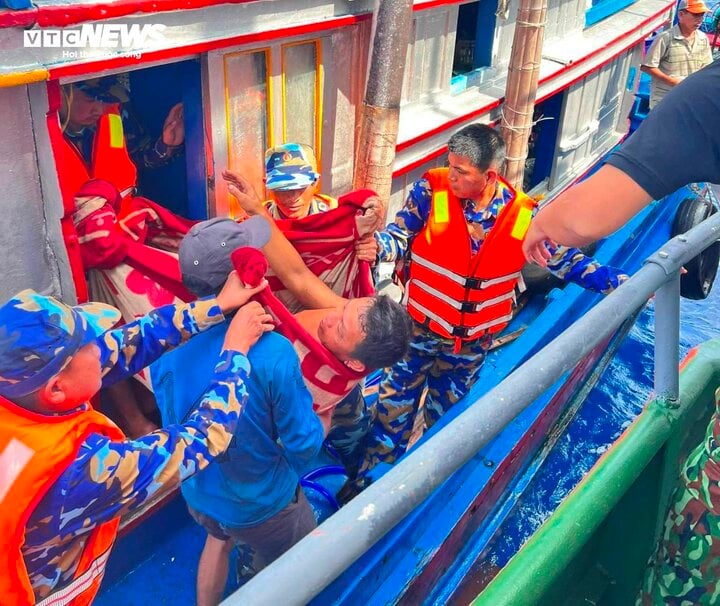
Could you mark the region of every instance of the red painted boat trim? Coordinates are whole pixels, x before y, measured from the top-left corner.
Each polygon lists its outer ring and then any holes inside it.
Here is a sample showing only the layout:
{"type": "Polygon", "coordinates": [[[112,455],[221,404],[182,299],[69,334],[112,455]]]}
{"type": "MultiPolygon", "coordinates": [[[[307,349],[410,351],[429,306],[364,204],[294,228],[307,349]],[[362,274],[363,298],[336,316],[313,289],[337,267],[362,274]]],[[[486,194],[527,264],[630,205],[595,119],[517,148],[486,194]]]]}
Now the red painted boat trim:
{"type": "Polygon", "coordinates": [[[396,152],[401,151],[419,142],[442,132],[456,125],[488,112],[497,107],[502,103],[504,98],[501,98],[464,115],[453,119],[420,135],[397,144],[396,148],[396,152]]]}
{"type": "Polygon", "coordinates": [[[21,27],[26,28],[30,27],[36,23],[39,9],[34,7],[26,10],[8,10],[0,11],[0,28],[21,27]]]}
{"type": "MultiPolygon", "coordinates": [[[[73,220],[74,208],[66,205],[63,200],[63,216],[60,220],[62,234],[68,257],[69,264],[78,302],[83,303],[88,300],[88,289],[85,277],[85,269],[82,261],[79,242],[73,220]]],[[[57,159],[57,153],[63,143],[62,139],[63,135],[60,125],[58,112],[61,105],[61,96],[60,85],[56,80],[47,83],[48,102],[49,106],[46,116],[46,123],[54,158],[57,159]]]]}
{"type": "Polygon", "coordinates": [[[116,0],[114,1],[88,4],[40,6],[27,10],[11,10],[4,12],[0,15],[0,27],[9,27],[17,25],[16,21],[21,20],[24,26],[38,25],[42,27],[67,26],[89,21],[95,21],[120,17],[141,13],[155,13],[168,11],[197,9],[222,4],[234,4],[254,2],[259,0],[116,0]]]}
{"type": "MultiPolygon", "coordinates": [[[[396,154],[422,141],[432,137],[458,124],[488,112],[502,104],[504,96],[495,102],[482,107],[460,117],[451,120],[427,132],[402,142],[396,146],[396,154]]],[[[584,62],[590,57],[612,46],[632,33],[638,31],[668,10],[668,8],[664,8],[645,20],[640,24],[609,43],[578,61],[567,65],[557,72],[541,80],[539,84],[555,79],[563,73],[572,69],[584,62]]],[[[637,44],[642,43],[643,39],[634,39],[602,63],[584,72],[560,88],[549,91],[537,99],[536,104],[541,102],[583,79],[593,72],[600,69],[637,44]]],[[[404,167],[393,172],[393,177],[400,175],[417,166],[436,157],[442,152],[433,151],[426,156],[413,162],[408,169],[404,167]]],[[[665,20],[661,26],[669,21],[665,20]]]]}
{"type": "Polygon", "coordinates": [[[270,41],[278,39],[325,31],[359,23],[372,18],[370,13],[359,15],[351,15],[328,20],[272,30],[241,35],[214,41],[209,41],[181,47],[157,50],[143,53],[141,59],[124,56],[56,67],[49,70],[50,79],[89,74],[100,70],[117,69],[124,67],[190,56],[219,49],[258,42],[270,41]]]}
{"type": "Polygon", "coordinates": [[[427,9],[435,8],[439,6],[460,4],[462,0],[431,0],[422,4],[413,5],[413,10],[415,12],[427,9]]]}
{"type": "Polygon", "coordinates": [[[392,173],[392,178],[395,178],[413,170],[418,167],[441,155],[447,151],[447,145],[443,145],[432,153],[416,160],[406,165],[392,173]]]}
{"type": "MultiPolygon", "coordinates": [[[[581,64],[586,62],[593,57],[613,46],[622,40],[637,32],[659,17],[664,13],[670,10],[673,6],[667,6],[644,20],[633,28],[625,32],[618,37],[579,59],[578,61],[567,64],[557,72],[544,78],[539,80],[538,85],[540,86],[546,82],[557,77],[581,64]]],[[[634,44],[631,43],[625,50],[634,44]]]]}

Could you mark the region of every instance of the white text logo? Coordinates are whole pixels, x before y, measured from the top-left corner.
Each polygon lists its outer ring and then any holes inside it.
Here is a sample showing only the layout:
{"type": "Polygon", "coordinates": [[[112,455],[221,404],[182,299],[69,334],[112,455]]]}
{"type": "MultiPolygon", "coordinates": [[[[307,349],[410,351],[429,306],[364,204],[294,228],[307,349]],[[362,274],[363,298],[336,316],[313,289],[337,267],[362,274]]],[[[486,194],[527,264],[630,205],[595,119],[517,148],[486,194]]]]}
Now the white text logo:
{"type": "Polygon", "coordinates": [[[23,45],[27,48],[97,49],[123,49],[143,47],[149,41],[160,42],[164,40],[165,25],[161,24],[130,25],[126,24],[84,24],[78,29],[45,29],[27,30],[23,32],[23,45]]]}

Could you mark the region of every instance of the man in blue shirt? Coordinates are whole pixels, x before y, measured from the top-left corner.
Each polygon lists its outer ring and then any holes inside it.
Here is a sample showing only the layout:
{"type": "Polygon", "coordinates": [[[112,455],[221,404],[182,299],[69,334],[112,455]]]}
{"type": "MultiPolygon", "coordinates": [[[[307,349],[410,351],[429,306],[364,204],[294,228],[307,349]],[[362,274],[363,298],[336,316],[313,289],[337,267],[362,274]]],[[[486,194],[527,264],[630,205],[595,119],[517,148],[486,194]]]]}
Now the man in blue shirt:
{"type": "MultiPolygon", "coordinates": [[[[316,526],[314,515],[299,485],[299,471],[319,452],[323,439],[323,427],[312,406],[312,398],[302,378],[298,357],[290,342],[278,333],[267,333],[259,340],[249,358],[253,371],[247,382],[249,397],[227,453],[181,490],[192,514],[209,534],[198,567],[197,604],[206,606],[220,602],[227,577],[229,553],[234,543],[249,544],[255,552],[255,572],[269,564],[316,526]]],[[[225,322],[199,336],[194,346],[180,348],[154,365],[151,371],[155,393],[164,420],[182,419],[205,390],[213,369],[212,361],[221,347],[227,327],[225,322]]],[[[243,243],[238,239],[239,225],[223,218],[196,225],[182,242],[180,250],[181,269],[186,286],[198,296],[206,296],[221,288],[225,279],[217,269],[230,263],[230,253],[243,243]]]]}

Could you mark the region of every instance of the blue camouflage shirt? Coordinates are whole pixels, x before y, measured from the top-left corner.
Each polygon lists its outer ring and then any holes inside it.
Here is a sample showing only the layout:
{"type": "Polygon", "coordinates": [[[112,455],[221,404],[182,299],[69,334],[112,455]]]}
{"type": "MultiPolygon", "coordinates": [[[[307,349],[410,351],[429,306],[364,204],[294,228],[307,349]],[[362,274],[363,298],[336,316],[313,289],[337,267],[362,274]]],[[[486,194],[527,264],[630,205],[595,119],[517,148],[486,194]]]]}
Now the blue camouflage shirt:
{"type": "MultiPolygon", "coordinates": [[[[422,231],[429,218],[431,208],[432,192],[429,182],[425,179],[420,179],[414,183],[403,208],[397,213],[394,222],[390,223],[384,231],[374,234],[379,246],[378,257],[380,261],[395,261],[406,255],[414,236],[422,231]]],[[[628,277],[616,268],[602,265],[575,248],[559,247],[551,250],[552,257],[548,262],[549,271],[563,280],[576,283],[587,289],[608,294],[628,277]]],[[[511,198],[512,192],[506,188],[498,188],[496,196],[484,210],[476,212],[471,200],[462,200],[466,222],[480,226],[474,231],[483,235],[479,237],[471,235],[471,244],[473,255],[478,252],[484,240],[484,235],[492,229],[499,214],[511,198]]]]}
{"type": "MultiPolygon", "coordinates": [[[[113,441],[102,435],[92,434],[81,444],[76,458],[45,495],[28,520],[22,553],[36,598],[41,599],[73,578],[84,543],[93,527],[139,508],[150,500],[177,487],[182,480],[205,467],[227,447],[248,397],[246,386],[250,365],[245,355],[236,351],[222,350],[204,397],[192,414],[183,425],[172,425],[135,440],[113,441]]],[[[131,376],[152,362],[165,351],[184,342],[192,336],[223,321],[224,317],[215,299],[188,304],[164,306],[133,322],[105,333],[96,343],[100,349],[104,387],[131,376]]]]}

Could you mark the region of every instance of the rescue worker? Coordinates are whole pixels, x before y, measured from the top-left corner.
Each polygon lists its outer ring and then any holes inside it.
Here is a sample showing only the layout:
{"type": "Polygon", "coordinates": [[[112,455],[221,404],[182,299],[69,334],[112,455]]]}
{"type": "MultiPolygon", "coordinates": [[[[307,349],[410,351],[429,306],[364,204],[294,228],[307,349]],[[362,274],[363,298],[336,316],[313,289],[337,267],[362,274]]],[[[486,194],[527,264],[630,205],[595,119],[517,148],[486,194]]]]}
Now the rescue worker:
{"type": "Polygon", "coordinates": [[[337,200],[329,196],[317,193],[319,176],[315,155],[311,147],[296,143],[288,143],[267,150],[265,155],[266,177],[266,187],[273,199],[267,203],[268,212],[273,219],[299,219],[337,207],[337,200]]]}
{"type": "Polygon", "coordinates": [[[679,482],[671,498],[664,524],[664,529],[648,562],[641,590],[636,599],[636,606],[673,605],[697,605],[701,606],[717,604],[720,590],[720,579],[717,572],[720,566],[720,496],[718,492],[720,451],[717,446],[720,441],[720,388],[715,392],[715,411],[709,422],[703,439],[690,453],[681,465],[679,482]]]}
{"type": "MultiPolygon", "coordinates": [[[[132,111],[127,88],[118,76],[105,76],[63,86],[60,118],[63,136],[61,144],[55,148],[61,192],[66,213],[62,220],[64,232],[72,229],[71,225],[77,222],[77,195],[90,181],[99,179],[113,184],[121,195],[121,201],[116,212],[120,219],[131,211],[133,197],[138,183],[137,169],[156,169],[166,164],[181,152],[184,140],[183,104],[176,104],[170,111],[164,123],[161,136],[154,142],[143,129],[132,111]]],[[[153,418],[157,413],[149,391],[133,381],[114,384],[107,392],[125,432],[132,437],[143,435],[157,428],[153,418]]],[[[91,282],[90,270],[94,268],[108,269],[114,267],[102,259],[96,264],[88,262],[102,247],[96,234],[79,234],[78,241],[86,279],[91,282]]],[[[126,309],[120,305],[122,298],[111,299],[103,290],[89,286],[90,293],[86,292],[83,277],[79,275],[78,280],[81,284],[78,294],[81,300],[88,299],[105,300],[121,308],[125,320],[129,321],[158,304],[143,307],[140,311],[126,309]]],[[[109,229],[105,226],[97,232],[106,236],[121,234],[126,235],[122,229],[109,229]]],[[[107,223],[116,219],[102,212],[101,222],[107,223]]]]}
{"type": "Polygon", "coordinates": [[[108,150],[94,148],[95,140],[102,117],[107,114],[118,115],[121,120],[125,146],[131,159],[138,169],[153,169],[167,164],[183,150],[184,138],[183,103],[178,103],[171,108],[164,122],[161,135],[157,139],[153,139],[145,132],[131,106],[127,87],[122,84],[119,76],[105,76],[62,86],[63,102],[60,113],[61,123],[65,137],[78,151],[87,165],[91,166],[98,160],[95,156],[108,150]]]}
{"type": "Polygon", "coordinates": [[[121,516],[172,490],[184,479],[201,470],[228,446],[248,396],[246,385],[249,371],[248,351],[264,332],[272,329],[270,317],[257,302],[246,302],[267,284],[245,289],[234,273],[218,297],[179,306],[168,305],[118,329],[108,330],[120,316],[113,307],[95,303],[72,307],[31,290],[22,291],[0,307],[0,533],[2,538],[0,588],[3,603],[21,606],[41,603],[89,605],[98,589],[121,516]],[[223,347],[208,388],[184,424],[169,426],[135,440],[126,440],[118,427],[88,403],[102,386],[129,376],[153,361],[164,351],[223,321],[226,314],[240,307],[225,335],[223,347]]]}
{"type": "MultiPolygon", "coordinates": [[[[413,185],[404,207],[388,227],[357,243],[358,257],[369,261],[405,261],[407,309],[414,321],[414,330],[408,354],[391,368],[385,369],[380,385],[376,414],[367,439],[365,456],[359,476],[358,489],[363,482],[363,476],[380,461],[392,462],[406,450],[423,390],[428,388],[423,411],[428,428],[466,393],[476,380],[494,336],[506,326],[512,317],[516,290],[524,262],[522,243],[536,205],[535,201],[521,192],[516,192],[499,176],[504,162],[505,145],[499,133],[487,125],[472,124],[455,133],[448,142],[448,168],[432,169],[413,185]]],[[[549,269],[558,277],[598,292],[609,293],[628,277],[615,268],[602,266],[576,249],[561,248],[555,251],[549,269]]]]}

